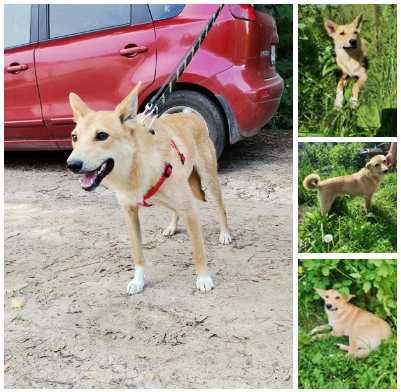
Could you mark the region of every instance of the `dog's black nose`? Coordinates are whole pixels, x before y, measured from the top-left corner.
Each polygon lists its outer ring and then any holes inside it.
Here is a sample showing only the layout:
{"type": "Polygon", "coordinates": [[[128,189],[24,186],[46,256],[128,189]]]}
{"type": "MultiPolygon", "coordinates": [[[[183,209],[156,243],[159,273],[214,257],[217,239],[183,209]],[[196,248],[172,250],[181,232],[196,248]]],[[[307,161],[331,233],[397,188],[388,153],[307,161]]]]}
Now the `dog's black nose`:
{"type": "Polygon", "coordinates": [[[326,304],[326,308],[329,309],[333,308],[332,307],[332,304],[326,304]]]}
{"type": "Polygon", "coordinates": [[[351,39],[350,38],[349,43],[351,46],[356,46],[357,42],[355,39],[351,39]]]}
{"type": "Polygon", "coordinates": [[[384,173],[388,173],[388,169],[384,169],[383,172],[384,173]]]}
{"type": "Polygon", "coordinates": [[[81,161],[67,161],[67,168],[74,173],[79,173],[81,171],[83,164],[83,162],[81,161]]]}

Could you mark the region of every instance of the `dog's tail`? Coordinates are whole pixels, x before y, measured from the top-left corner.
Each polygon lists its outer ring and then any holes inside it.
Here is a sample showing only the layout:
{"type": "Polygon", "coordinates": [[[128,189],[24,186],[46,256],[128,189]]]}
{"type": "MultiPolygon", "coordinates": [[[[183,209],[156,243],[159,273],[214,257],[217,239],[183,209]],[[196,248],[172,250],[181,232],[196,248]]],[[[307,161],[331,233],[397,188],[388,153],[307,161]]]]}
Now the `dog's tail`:
{"type": "Polygon", "coordinates": [[[198,173],[194,167],[193,170],[188,180],[190,186],[193,194],[197,199],[202,201],[206,201],[205,193],[202,188],[201,183],[201,179],[198,173]]]}
{"type": "Polygon", "coordinates": [[[306,189],[310,190],[314,190],[319,188],[319,184],[320,178],[317,174],[310,174],[304,179],[303,184],[306,189]]]}

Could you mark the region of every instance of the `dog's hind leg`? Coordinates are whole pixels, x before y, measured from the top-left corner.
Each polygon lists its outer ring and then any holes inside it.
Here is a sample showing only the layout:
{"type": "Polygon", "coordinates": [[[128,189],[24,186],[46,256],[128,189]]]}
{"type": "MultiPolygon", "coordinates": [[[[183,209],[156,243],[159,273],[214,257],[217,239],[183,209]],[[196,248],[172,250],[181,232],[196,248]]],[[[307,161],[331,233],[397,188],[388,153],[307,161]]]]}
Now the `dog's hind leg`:
{"type": "Polygon", "coordinates": [[[176,233],[177,229],[178,222],[179,218],[178,214],[175,212],[173,212],[173,215],[169,226],[164,230],[163,235],[166,236],[172,236],[176,233]]]}
{"type": "Polygon", "coordinates": [[[221,185],[217,173],[217,164],[215,161],[215,157],[204,157],[200,157],[200,163],[196,168],[201,178],[203,186],[207,188],[212,196],[217,206],[220,224],[220,243],[225,244],[230,244],[232,240],[229,231],[227,224],[227,218],[226,211],[222,197],[221,185]],[[213,165],[211,160],[212,158],[214,160],[213,165]]]}
{"type": "Polygon", "coordinates": [[[335,103],[334,107],[339,109],[342,108],[344,99],[344,91],[343,91],[345,86],[347,77],[347,73],[344,73],[344,71],[340,78],[337,86],[335,103]]]}
{"type": "Polygon", "coordinates": [[[336,197],[337,196],[328,193],[321,190],[319,190],[318,196],[320,201],[321,209],[321,215],[323,216],[327,214],[330,210],[333,203],[336,197]]]}
{"type": "Polygon", "coordinates": [[[193,204],[191,207],[182,212],[178,211],[179,215],[186,227],[189,235],[195,264],[197,272],[197,288],[202,291],[211,291],[214,286],[208,267],[203,242],[200,223],[196,206],[193,204]]]}
{"type": "Polygon", "coordinates": [[[138,210],[139,212],[139,207],[135,206],[131,206],[123,205],[123,209],[129,234],[133,250],[135,266],[135,275],[133,280],[128,283],[127,290],[127,294],[136,294],[142,292],[145,284],[145,261],[143,253],[141,233],[139,217],[138,210]]]}
{"type": "Polygon", "coordinates": [[[366,81],[368,78],[367,74],[365,73],[361,75],[358,80],[354,85],[352,89],[352,97],[350,100],[350,105],[351,109],[356,109],[357,106],[359,93],[362,86],[366,81]]]}
{"type": "Polygon", "coordinates": [[[365,196],[365,211],[368,212],[369,212],[371,204],[372,196],[372,195],[368,196],[365,196]]]}
{"type": "Polygon", "coordinates": [[[372,352],[372,350],[366,349],[361,349],[357,350],[357,351],[355,355],[358,358],[362,358],[368,355],[372,352]]]}

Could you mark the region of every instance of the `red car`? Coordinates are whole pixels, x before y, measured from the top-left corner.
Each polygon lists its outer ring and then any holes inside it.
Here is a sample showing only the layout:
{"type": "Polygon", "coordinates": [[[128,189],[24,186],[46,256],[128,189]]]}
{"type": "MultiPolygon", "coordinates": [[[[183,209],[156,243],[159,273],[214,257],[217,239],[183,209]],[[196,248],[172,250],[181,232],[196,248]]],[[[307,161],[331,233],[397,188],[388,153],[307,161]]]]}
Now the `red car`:
{"type": "MultiPolygon", "coordinates": [[[[218,7],[217,5],[138,4],[112,5],[52,4],[48,5],[6,4],[4,8],[5,36],[4,86],[5,150],[71,149],[70,133],[74,125],[68,98],[70,92],[76,92],[93,110],[112,110],[131,91],[138,81],[142,82],[139,102],[141,111],[160,87],[218,7]]],[[[197,112],[206,123],[219,157],[226,142],[234,143],[243,138],[256,134],[274,115],[279,104],[283,88],[283,80],[275,71],[276,49],[278,38],[275,20],[271,14],[271,5],[225,5],[201,47],[183,74],[162,111],[169,113],[180,111],[197,112]]]]}

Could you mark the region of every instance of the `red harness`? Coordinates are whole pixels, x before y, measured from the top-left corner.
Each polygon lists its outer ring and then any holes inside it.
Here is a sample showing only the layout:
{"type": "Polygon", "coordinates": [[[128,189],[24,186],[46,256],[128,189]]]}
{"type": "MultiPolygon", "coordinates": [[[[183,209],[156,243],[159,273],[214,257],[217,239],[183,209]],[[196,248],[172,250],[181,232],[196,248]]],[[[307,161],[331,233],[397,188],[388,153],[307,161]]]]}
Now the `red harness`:
{"type": "MultiPolygon", "coordinates": [[[[165,170],[162,176],[158,182],[145,196],[142,202],[137,202],[137,205],[147,207],[151,207],[152,205],[147,203],[146,200],[152,197],[160,188],[166,179],[172,174],[172,170],[173,168],[171,164],[166,162],[165,166],[165,170]]],[[[182,164],[184,164],[185,160],[185,158],[184,154],[180,152],[178,148],[172,139],[170,139],[170,144],[177,152],[182,164]]]]}

